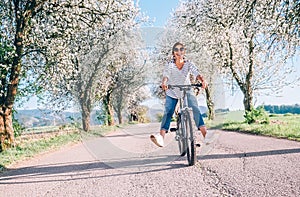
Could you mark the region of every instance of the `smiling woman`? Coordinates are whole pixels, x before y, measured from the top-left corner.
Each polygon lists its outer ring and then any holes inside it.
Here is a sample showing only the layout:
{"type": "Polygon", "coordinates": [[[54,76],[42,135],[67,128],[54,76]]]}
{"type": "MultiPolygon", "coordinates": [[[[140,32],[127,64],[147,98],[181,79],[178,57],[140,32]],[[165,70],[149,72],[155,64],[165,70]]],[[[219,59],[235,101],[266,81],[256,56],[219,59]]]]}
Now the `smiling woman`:
{"type": "MultiPolygon", "coordinates": [[[[177,41],[172,47],[172,51],[173,59],[165,65],[162,77],[161,87],[166,93],[164,114],[162,120],[159,134],[151,135],[150,138],[157,146],[162,147],[164,146],[164,140],[165,134],[170,128],[170,123],[178,102],[178,101],[184,97],[185,93],[182,92],[182,89],[176,88],[169,88],[169,85],[189,85],[192,83],[190,75],[193,75],[194,80],[196,80],[202,84],[201,88],[206,89],[207,87],[207,82],[206,82],[196,66],[190,61],[185,58],[185,48],[183,44],[177,41]]],[[[206,127],[204,122],[200,111],[198,105],[196,98],[193,93],[187,91],[187,100],[188,106],[192,108],[192,110],[196,127],[201,131],[204,138],[207,132],[206,127]]]]}

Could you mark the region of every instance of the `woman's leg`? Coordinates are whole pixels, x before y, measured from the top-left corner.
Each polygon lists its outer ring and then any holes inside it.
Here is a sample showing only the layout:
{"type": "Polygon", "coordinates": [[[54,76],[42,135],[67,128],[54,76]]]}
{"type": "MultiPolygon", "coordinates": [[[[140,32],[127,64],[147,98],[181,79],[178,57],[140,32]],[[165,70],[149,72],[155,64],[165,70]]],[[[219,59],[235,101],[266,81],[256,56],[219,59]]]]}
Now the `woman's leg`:
{"type": "Polygon", "coordinates": [[[193,112],[194,120],[197,127],[201,132],[203,136],[204,137],[205,137],[207,132],[205,124],[199,108],[197,100],[195,96],[190,93],[187,93],[188,102],[188,106],[192,108],[193,112]]]}
{"type": "Polygon", "coordinates": [[[179,100],[168,96],[166,96],[165,107],[164,114],[162,119],[161,126],[160,134],[164,137],[166,132],[167,131],[169,130],[171,119],[174,113],[176,105],[178,101],[179,100]]]}

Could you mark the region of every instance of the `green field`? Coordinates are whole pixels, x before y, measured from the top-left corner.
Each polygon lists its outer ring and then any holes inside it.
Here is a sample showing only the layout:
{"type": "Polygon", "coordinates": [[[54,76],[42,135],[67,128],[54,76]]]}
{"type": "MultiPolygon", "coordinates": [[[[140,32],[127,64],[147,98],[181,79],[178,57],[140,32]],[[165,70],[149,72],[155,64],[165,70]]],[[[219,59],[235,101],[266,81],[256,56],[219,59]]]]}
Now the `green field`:
{"type": "Polygon", "coordinates": [[[261,135],[269,136],[294,140],[300,141],[300,115],[286,114],[281,115],[277,114],[269,114],[270,124],[263,124],[257,123],[249,124],[245,123],[243,115],[244,115],[244,111],[235,111],[233,112],[225,113],[216,115],[216,119],[213,121],[208,121],[208,127],[221,129],[226,130],[244,132],[261,135]]]}

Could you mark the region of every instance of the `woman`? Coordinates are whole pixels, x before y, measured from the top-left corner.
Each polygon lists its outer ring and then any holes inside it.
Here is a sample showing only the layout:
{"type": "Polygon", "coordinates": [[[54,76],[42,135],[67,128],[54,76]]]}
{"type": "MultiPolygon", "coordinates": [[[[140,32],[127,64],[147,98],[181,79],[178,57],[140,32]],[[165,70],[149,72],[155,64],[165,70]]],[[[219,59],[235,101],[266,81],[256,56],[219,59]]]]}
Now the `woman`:
{"type": "MultiPolygon", "coordinates": [[[[150,137],[153,143],[160,147],[164,147],[164,139],[165,133],[169,130],[171,119],[175,110],[178,99],[182,97],[182,92],[177,88],[172,89],[168,89],[168,84],[175,85],[190,84],[190,74],[197,78],[195,79],[202,83],[202,88],[206,89],[207,84],[203,77],[199,72],[197,68],[194,64],[184,58],[185,50],[183,43],[176,42],[172,49],[173,60],[167,63],[165,67],[163,72],[163,76],[161,86],[164,91],[166,91],[166,97],[164,114],[162,120],[160,132],[158,134],[152,135],[150,137]]],[[[187,93],[189,107],[193,108],[193,113],[196,126],[201,132],[204,138],[206,136],[207,130],[200,112],[197,101],[196,97],[190,92],[187,93]]]]}

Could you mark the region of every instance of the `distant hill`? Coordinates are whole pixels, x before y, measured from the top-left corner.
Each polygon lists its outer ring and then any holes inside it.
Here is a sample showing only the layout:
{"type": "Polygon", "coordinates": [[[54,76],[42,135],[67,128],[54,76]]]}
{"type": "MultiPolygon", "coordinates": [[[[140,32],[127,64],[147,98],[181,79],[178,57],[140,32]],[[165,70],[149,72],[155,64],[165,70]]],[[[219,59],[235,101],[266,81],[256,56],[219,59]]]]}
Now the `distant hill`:
{"type": "MultiPolygon", "coordinates": [[[[54,111],[48,110],[33,109],[31,110],[17,110],[15,117],[18,121],[21,124],[27,128],[42,126],[57,126],[67,124],[69,124],[75,121],[81,123],[81,113],[77,112],[67,112],[55,113],[54,111]]],[[[91,121],[91,125],[98,125],[100,124],[96,117],[96,112],[94,111],[92,112],[91,121]]]]}

